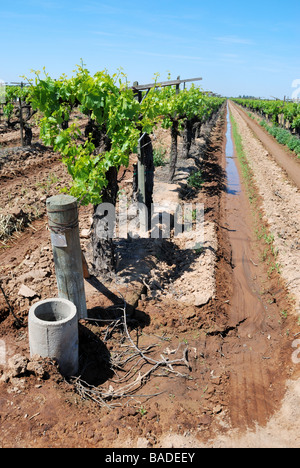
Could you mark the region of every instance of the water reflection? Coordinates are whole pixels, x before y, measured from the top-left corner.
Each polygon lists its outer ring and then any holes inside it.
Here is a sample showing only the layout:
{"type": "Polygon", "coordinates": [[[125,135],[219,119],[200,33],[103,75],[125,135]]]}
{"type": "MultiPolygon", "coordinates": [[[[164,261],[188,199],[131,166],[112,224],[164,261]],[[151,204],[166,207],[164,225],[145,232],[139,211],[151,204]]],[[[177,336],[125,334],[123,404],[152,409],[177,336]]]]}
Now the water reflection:
{"type": "Polygon", "coordinates": [[[227,121],[226,144],[226,161],[227,183],[227,193],[235,195],[241,192],[240,184],[240,180],[236,164],[236,158],[234,154],[234,148],[231,131],[231,124],[230,119],[229,108],[227,108],[227,121]]]}

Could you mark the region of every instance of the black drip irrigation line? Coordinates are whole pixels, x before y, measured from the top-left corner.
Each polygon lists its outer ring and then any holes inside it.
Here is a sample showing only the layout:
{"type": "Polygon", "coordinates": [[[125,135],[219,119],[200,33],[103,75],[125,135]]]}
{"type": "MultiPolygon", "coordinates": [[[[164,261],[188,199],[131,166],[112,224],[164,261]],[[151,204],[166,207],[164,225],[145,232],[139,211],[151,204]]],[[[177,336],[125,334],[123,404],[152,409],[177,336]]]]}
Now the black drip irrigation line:
{"type": "Polygon", "coordinates": [[[13,310],[13,309],[10,304],[0,281],[0,289],[3,295],[9,309],[9,311],[13,316],[18,326],[22,327],[23,325],[22,321],[16,316],[13,310]]]}

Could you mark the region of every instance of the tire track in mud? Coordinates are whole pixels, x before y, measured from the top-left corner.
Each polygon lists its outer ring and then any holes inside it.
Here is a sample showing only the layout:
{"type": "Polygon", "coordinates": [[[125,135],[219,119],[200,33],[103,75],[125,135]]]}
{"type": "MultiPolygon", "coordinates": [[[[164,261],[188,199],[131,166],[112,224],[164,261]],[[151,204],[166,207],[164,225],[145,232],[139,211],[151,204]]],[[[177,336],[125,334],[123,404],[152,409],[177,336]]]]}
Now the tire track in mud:
{"type": "Polygon", "coordinates": [[[230,336],[225,342],[223,348],[224,355],[228,360],[227,368],[229,375],[229,382],[228,393],[231,423],[234,428],[244,429],[248,427],[253,427],[257,424],[264,425],[277,408],[284,394],[284,386],[286,374],[284,370],[284,360],[281,359],[282,327],[280,323],[280,314],[281,298],[278,294],[273,304],[269,303],[270,295],[262,294],[262,289],[271,290],[274,284],[268,277],[265,265],[261,262],[259,249],[257,247],[257,239],[254,234],[254,225],[249,201],[246,194],[246,189],[241,173],[241,168],[234,155],[240,176],[241,185],[240,190],[228,191],[223,197],[223,225],[227,227],[226,234],[232,250],[232,274],[233,292],[230,303],[231,307],[227,325],[234,330],[236,340],[233,350],[230,346],[230,336]]]}
{"type": "Polygon", "coordinates": [[[246,151],[248,162],[254,174],[258,191],[261,197],[264,216],[274,239],[273,243],[278,252],[278,261],[281,267],[281,274],[295,300],[295,311],[300,314],[300,243],[299,239],[300,225],[300,185],[296,186],[296,181],[300,180],[300,164],[291,159],[288,150],[284,155],[280,145],[263,132],[264,142],[260,141],[260,134],[252,121],[248,122],[247,116],[230,102],[230,108],[233,113],[238,125],[246,151]],[[292,167],[293,179],[292,181],[287,172],[282,168],[282,164],[292,167]],[[266,151],[265,144],[266,138],[271,145],[266,151]],[[279,154],[281,159],[277,160],[279,154]]]}

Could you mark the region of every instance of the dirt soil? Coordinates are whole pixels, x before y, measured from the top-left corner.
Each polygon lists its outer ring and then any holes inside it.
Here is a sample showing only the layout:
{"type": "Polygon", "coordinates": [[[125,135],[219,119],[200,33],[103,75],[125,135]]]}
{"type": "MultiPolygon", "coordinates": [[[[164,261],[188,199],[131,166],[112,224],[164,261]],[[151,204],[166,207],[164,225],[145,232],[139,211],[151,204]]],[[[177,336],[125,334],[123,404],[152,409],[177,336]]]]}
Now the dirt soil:
{"type": "MultiPolygon", "coordinates": [[[[179,159],[174,183],[169,185],[166,165],[155,170],[155,200],[166,203],[204,203],[204,245],[195,249],[194,233],[163,239],[116,240],[119,262],[116,276],[112,278],[91,277],[85,280],[88,318],[79,323],[80,373],[77,379],[63,379],[55,361],[30,357],[27,322],[29,307],[38,300],[57,296],[57,290],[50,238],[45,213],[45,199],[70,183],[69,177],[58,156],[36,140],[31,148],[17,149],[12,145],[0,151],[1,208],[3,232],[8,232],[6,215],[12,215],[9,235],[2,237],[0,247],[1,282],[0,303],[0,441],[2,448],[40,448],[82,447],[86,448],[253,447],[299,447],[299,366],[295,354],[297,348],[299,297],[299,250],[298,237],[299,189],[290,183],[286,175],[250,130],[242,112],[231,105],[251,165],[257,201],[256,210],[265,234],[273,234],[280,270],[270,268],[266,258],[266,243],[257,236],[257,221],[244,184],[240,193],[231,193],[226,190],[226,108],[221,114],[207,141],[203,136],[194,142],[188,160],[179,159]],[[204,181],[201,190],[193,190],[187,184],[188,174],[201,170],[204,181]]],[[[91,207],[81,207],[79,213],[81,244],[90,267],[90,247],[91,207]]],[[[169,133],[161,129],[155,133],[154,145],[161,145],[169,151],[169,133]]],[[[122,183],[122,190],[130,196],[133,173],[132,164],[122,183]]]]}

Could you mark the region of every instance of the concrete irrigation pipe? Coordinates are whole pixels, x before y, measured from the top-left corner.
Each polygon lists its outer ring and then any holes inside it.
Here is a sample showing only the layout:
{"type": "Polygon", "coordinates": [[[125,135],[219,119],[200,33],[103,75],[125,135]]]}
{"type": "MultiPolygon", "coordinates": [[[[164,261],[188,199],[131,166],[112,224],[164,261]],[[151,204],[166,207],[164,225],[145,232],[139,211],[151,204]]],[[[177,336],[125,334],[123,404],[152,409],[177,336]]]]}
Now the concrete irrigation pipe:
{"type": "Polygon", "coordinates": [[[78,371],[78,361],[79,357],[78,344],[78,324],[77,309],[75,305],[67,299],[61,298],[54,298],[41,301],[35,304],[30,308],[28,322],[30,352],[31,356],[36,355],[43,357],[56,358],[62,375],[67,376],[76,375],[78,371]]]}

